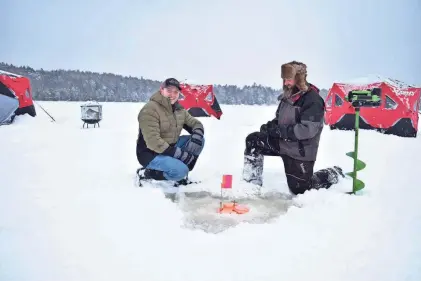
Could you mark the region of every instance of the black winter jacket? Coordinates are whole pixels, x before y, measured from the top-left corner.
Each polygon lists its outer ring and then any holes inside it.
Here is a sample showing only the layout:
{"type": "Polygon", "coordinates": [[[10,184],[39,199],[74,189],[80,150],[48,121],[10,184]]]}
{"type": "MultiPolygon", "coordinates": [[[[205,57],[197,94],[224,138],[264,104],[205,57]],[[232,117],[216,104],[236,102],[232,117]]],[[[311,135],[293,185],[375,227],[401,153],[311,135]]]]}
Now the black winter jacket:
{"type": "Polygon", "coordinates": [[[319,89],[313,85],[309,83],[309,90],[287,99],[280,97],[280,103],[277,109],[273,125],[268,127],[268,132],[271,137],[279,139],[280,152],[298,160],[307,161],[316,161],[320,138],[324,125],[324,114],[325,104],[323,99],[319,94],[319,89]]]}

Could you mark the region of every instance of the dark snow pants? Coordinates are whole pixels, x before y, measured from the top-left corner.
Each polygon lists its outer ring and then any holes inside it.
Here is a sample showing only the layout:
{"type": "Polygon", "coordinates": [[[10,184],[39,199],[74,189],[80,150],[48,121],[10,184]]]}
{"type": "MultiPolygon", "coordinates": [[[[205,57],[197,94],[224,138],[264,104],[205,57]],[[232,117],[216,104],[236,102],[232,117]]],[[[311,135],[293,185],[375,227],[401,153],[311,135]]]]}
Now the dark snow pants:
{"type": "Polygon", "coordinates": [[[246,139],[246,144],[244,164],[243,178],[247,181],[260,185],[263,183],[262,177],[263,171],[263,160],[264,156],[277,156],[282,158],[288,185],[291,192],[295,194],[301,194],[310,189],[328,188],[333,184],[338,182],[339,171],[335,169],[331,168],[320,170],[313,174],[314,161],[304,161],[295,159],[279,152],[279,141],[261,132],[255,132],[248,135],[246,139]]]}

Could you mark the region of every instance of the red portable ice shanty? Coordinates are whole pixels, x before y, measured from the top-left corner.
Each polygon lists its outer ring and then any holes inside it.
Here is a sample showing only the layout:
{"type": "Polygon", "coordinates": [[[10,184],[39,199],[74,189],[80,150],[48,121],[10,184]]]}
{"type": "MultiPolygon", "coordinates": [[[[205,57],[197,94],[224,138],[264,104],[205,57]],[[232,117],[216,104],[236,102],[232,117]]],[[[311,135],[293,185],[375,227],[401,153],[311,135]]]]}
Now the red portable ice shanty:
{"type": "Polygon", "coordinates": [[[356,80],[349,83],[334,83],[328,93],[326,99],[325,122],[333,129],[353,130],[355,121],[355,111],[351,104],[345,100],[345,96],[352,90],[364,90],[376,88],[381,88],[381,106],[376,108],[361,108],[360,113],[360,129],[374,129],[387,134],[391,134],[404,137],[417,137],[419,114],[421,88],[411,86],[396,80],[375,76],[356,80]]]}
{"type": "Polygon", "coordinates": [[[18,98],[19,102],[19,108],[15,112],[16,115],[28,114],[33,117],[37,116],[32,97],[32,92],[30,82],[30,80],[26,77],[16,74],[0,70],[0,82],[5,85],[8,89],[12,91],[14,95],[18,98]]]}
{"type": "Polygon", "coordinates": [[[208,117],[213,116],[219,120],[222,114],[223,114],[216,97],[213,89],[213,85],[200,85],[185,83],[181,83],[180,85],[182,89],[179,99],[179,103],[194,117],[208,117]]]}

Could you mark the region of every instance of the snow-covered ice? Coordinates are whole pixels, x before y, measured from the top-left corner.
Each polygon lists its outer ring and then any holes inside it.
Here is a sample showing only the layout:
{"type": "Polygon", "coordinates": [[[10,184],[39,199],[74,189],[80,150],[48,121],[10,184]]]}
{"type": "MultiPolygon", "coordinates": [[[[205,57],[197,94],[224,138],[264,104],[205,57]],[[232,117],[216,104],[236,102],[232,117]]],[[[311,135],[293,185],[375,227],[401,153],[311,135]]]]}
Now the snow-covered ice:
{"type": "MultiPolygon", "coordinates": [[[[81,129],[80,103],[66,102],[39,102],[57,121],[53,122],[38,108],[38,117],[20,116],[12,126],[0,126],[0,280],[4,281],[171,280],[193,281],[263,280],[386,281],[421,280],[421,179],[420,174],[421,138],[402,138],[361,130],[359,159],[367,163],[367,168],[358,174],[367,186],[360,196],[350,196],[341,192],[350,188],[350,181],[345,181],[330,190],[311,191],[297,197],[293,202],[278,201],[285,206],[253,205],[249,216],[260,216],[261,220],[231,223],[216,233],[204,227],[204,216],[196,217],[197,229],[191,225],[192,215],[205,214],[213,224],[218,221],[213,206],[188,205],[190,211],[197,207],[197,213],[185,212],[185,208],[165,198],[159,189],[135,187],[134,176],[138,165],[135,154],[137,131],[137,114],[142,105],[134,103],[103,103],[103,117],[100,128],[81,129]]],[[[245,136],[273,117],[275,106],[222,106],[224,113],[221,119],[201,118],[205,125],[206,147],[190,178],[205,183],[187,188],[219,192],[222,174],[234,174],[234,190],[238,195],[248,192],[251,187],[240,181],[245,136]]],[[[326,127],[322,136],[316,169],[340,164],[346,172],[352,170],[352,159],[344,154],[353,149],[353,132],[331,131],[326,127]]],[[[282,162],[279,158],[266,158],[264,175],[266,188],[288,193],[282,162]]]]}

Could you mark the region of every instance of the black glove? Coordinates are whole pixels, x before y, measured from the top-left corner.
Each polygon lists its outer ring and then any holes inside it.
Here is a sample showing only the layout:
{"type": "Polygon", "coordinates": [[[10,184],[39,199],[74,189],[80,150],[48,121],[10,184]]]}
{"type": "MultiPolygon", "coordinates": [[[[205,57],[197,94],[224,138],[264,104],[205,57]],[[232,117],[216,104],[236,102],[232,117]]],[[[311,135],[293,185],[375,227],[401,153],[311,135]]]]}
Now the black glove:
{"type": "Polygon", "coordinates": [[[268,131],[268,130],[273,127],[274,124],[276,124],[277,120],[270,120],[272,121],[268,121],[265,125],[264,123],[260,128],[260,132],[266,134],[270,133],[268,131]]]}
{"type": "Polygon", "coordinates": [[[199,155],[203,147],[203,130],[201,129],[195,129],[192,133],[192,134],[190,138],[187,142],[184,149],[188,152],[193,154],[197,156],[199,155]]]}
{"type": "Polygon", "coordinates": [[[184,163],[184,164],[189,165],[196,159],[196,156],[181,149],[181,148],[175,146],[171,146],[165,150],[163,154],[168,155],[177,159],[178,159],[184,163]]]}
{"type": "Polygon", "coordinates": [[[287,128],[285,125],[271,124],[267,129],[268,133],[267,133],[270,137],[275,138],[282,139],[286,139],[287,133],[287,128]]]}
{"type": "Polygon", "coordinates": [[[262,133],[267,134],[268,133],[267,130],[267,124],[263,124],[262,126],[261,124],[260,131],[262,133]]]}

